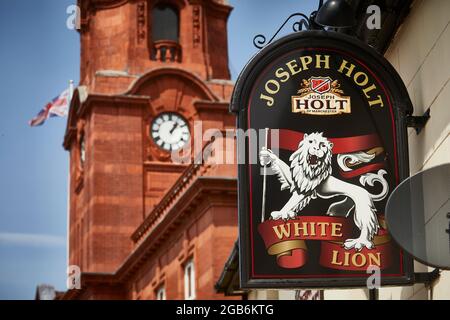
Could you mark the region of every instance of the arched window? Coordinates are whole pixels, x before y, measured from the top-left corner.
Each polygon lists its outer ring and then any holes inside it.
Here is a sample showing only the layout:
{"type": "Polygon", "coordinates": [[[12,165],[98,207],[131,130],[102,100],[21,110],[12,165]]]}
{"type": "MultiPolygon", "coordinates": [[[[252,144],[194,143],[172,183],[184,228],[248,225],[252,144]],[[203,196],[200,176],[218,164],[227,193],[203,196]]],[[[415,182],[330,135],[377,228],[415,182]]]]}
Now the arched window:
{"type": "Polygon", "coordinates": [[[195,281],[195,272],[193,259],[192,259],[188,261],[184,267],[184,294],[185,300],[195,300],[196,296],[195,281]]]}
{"type": "Polygon", "coordinates": [[[151,23],[149,27],[151,28],[151,36],[152,42],[150,46],[151,55],[151,59],[163,62],[181,62],[181,47],[179,44],[179,13],[177,9],[166,3],[160,3],[151,9],[151,23]]]}
{"type": "Polygon", "coordinates": [[[171,6],[167,4],[162,3],[155,6],[152,10],[152,39],[155,43],[155,41],[166,40],[173,41],[178,43],[179,39],[179,17],[178,10],[171,6]]]}
{"type": "Polygon", "coordinates": [[[163,285],[161,285],[156,292],[156,300],[166,300],[166,295],[165,286],[163,285]]]}

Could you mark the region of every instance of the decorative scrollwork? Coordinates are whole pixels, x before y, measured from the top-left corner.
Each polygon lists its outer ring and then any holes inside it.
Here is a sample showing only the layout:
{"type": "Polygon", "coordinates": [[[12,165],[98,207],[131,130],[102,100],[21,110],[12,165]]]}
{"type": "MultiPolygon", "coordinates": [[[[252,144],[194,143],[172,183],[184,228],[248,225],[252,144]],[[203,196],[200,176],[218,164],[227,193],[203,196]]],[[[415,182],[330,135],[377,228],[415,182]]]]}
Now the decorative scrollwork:
{"type": "Polygon", "coordinates": [[[302,30],[306,30],[311,28],[311,21],[309,17],[302,13],[294,13],[289,16],[275,33],[272,37],[268,42],[266,42],[266,38],[263,34],[259,34],[254,37],[253,39],[253,43],[256,48],[261,49],[272,42],[274,39],[288,22],[290,20],[294,17],[301,17],[299,20],[293,23],[292,28],[294,32],[298,32],[302,30]]]}
{"type": "Polygon", "coordinates": [[[194,48],[198,47],[200,45],[201,39],[201,6],[199,5],[194,5],[193,8],[193,44],[194,48]]]}
{"type": "Polygon", "coordinates": [[[137,4],[137,38],[139,43],[144,41],[146,38],[146,3],[147,2],[143,1],[137,4]]]}

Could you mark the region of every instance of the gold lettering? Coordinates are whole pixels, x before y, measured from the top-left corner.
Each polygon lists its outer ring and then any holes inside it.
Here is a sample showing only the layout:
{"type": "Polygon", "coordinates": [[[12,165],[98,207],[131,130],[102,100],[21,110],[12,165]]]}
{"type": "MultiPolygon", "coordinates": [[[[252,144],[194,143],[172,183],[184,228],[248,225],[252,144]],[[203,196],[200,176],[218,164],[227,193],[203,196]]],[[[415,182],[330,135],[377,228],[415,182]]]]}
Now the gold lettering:
{"type": "Polygon", "coordinates": [[[260,95],[260,99],[265,100],[266,100],[266,102],[267,106],[272,107],[274,103],[274,99],[272,97],[262,94],[260,95]]]}
{"type": "Polygon", "coordinates": [[[370,265],[375,265],[380,267],[381,265],[381,253],[379,252],[376,253],[376,255],[372,253],[369,252],[368,254],[369,262],[370,265]]]}
{"type": "Polygon", "coordinates": [[[302,222],[302,227],[299,227],[299,223],[294,223],[295,236],[300,236],[300,230],[302,231],[302,235],[304,236],[308,236],[307,222],[302,222]]]}
{"type": "Polygon", "coordinates": [[[336,250],[333,250],[332,257],[332,259],[331,264],[334,265],[338,265],[338,266],[342,265],[342,261],[339,261],[338,263],[338,253],[340,253],[336,250]]]}
{"type": "Polygon", "coordinates": [[[270,94],[277,94],[280,89],[280,83],[279,85],[278,81],[271,79],[272,80],[268,80],[265,85],[265,90],[270,94]],[[275,87],[274,89],[270,88],[269,85],[269,84],[273,84],[275,87]]]}
{"type": "Polygon", "coordinates": [[[365,265],[367,261],[367,259],[364,254],[359,253],[355,253],[352,257],[352,264],[357,267],[361,267],[365,265]],[[359,260],[361,260],[359,264],[358,262],[358,258],[360,257],[361,259],[359,260]]]}
{"type": "Polygon", "coordinates": [[[352,254],[349,252],[343,252],[344,255],[343,258],[338,250],[333,250],[332,252],[331,265],[343,266],[347,267],[351,265],[357,267],[362,267],[367,265],[368,260],[370,265],[375,265],[381,267],[381,253],[368,253],[367,255],[357,252],[352,254]]]}
{"type": "Polygon", "coordinates": [[[310,222],[310,234],[311,236],[315,236],[316,234],[315,222],[310,222]]]}
{"type": "Polygon", "coordinates": [[[296,60],[292,60],[287,63],[286,64],[286,65],[289,69],[291,73],[291,75],[294,75],[300,72],[301,70],[301,68],[299,68],[298,67],[296,60]],[[297,70],[294,68],[298,68],[298,69],[297,70]]]}
{"type": "Polygon", "coordinates": [[[332,223],[332,227],[331,236],[336,237],[342,237],[341,229],[342,225],[341,223],[332,223]]]}
{"type": "Polygon", "coordinates": [[[345,60],[343,60],[343,61],[338,71],[338,72],[343,73],[344,70],[347,70],[346,76],[348,77],[352,77],[351,76],[355,67],[355,65],[351,64],[348,67],[349,62],[345,60]]]}
{"type": "Polygon", "coordinates": [[[376,100],[369,101],[369,106],[380,105],[382,107],[384,107],[384,104],[382,99],[380,95],[377,96],[378,99],[376,100]]]}
{"type": "Polygon", "coordinates": [[[290,224],[282,224],[284,225],[274,226],[273,229],[277,237],[281,240],[284,237],[290,237],[290,224]]]}
{"type": "Polygon", "coordinates": [[[364,89],[363,91],[367,99],[371,99],[370,98],[369,92],[370,92],[377,89],[377,88],[373,83],[372,85],[364,89]]]}
{"type": "Polygon", "coordinates": [[[302,69],[305,70],[309,70],[308,65],[312,63],[312,59],[313,60],[311,56],[304,56],[300,57],[300,60],[302,65],[302,69]]]}
{"type": "Polygon", "coordinates": [[[354,76],[354,82],[358,85],[362,87],[367,85],[369,81],[369,79],[366,73],[362,72],[357,72],[354,76]],[[360,76],[363,76],[363,81],[361,82],[358,81],[358,78],[360,78],[360,76]]]}
{"type": "Polygon", "coordinates": [[[317,225],[320,229],[320,236],[326,236],[326,229],[329,225],[329,223],[327,222],[318,222],[317,225]]]}
{"type": "Polygon", "coordinates": [[[283,83],[289,80],[290,77],[289,72],[286,71],[282,68],[278,68],[275,73],[276,77],[279,78],[282,83],[283,83]]]}
{"type": "Polygon", "coordinates": [[[344,266],[348,266],[350,265],[349,262],[350,253],[348,252],[344,252],[344,266]]]}
{"type": "Polygon", "coordinates": [[[316,55],[316,68],[319,69],[321,68],[321,63],[324,63],[324,69],[329,69],[329,60],[330,56],[328,55],[324,55],[323,57],[325,58],[320,58],[323,56],[321,55],[316,55]]]}

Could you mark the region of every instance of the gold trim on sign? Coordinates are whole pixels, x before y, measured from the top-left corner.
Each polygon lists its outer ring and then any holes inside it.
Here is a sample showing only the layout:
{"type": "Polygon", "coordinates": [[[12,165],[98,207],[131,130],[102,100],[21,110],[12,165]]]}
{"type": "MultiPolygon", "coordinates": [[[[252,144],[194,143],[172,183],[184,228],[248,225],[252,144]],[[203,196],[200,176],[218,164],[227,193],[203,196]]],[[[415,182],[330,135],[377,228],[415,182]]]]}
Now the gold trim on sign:
{"type": "Polygon", "coordinates": [[[306,244],[304,240],[287,240],[289,241],[285,241],[277,243],[269,247],[267,251],[269,255],[279,255],[288,251],[290,251],[296,249],[302,249],[306,250],[307,248],[306,244]]]}

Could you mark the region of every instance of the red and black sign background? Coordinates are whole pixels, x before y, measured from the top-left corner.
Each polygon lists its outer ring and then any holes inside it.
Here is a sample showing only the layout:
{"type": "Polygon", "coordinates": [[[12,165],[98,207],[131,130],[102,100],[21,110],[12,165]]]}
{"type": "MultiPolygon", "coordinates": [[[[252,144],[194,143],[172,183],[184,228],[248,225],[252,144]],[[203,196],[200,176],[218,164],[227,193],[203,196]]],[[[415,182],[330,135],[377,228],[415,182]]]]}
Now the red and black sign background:
{"type": "MultiPolygon", "coordinates": [[[[280,144],[277,150],[280,158],[289,165],[289,157],[296,149],[304,133],[322,132],[325,137],[333,142],[332,176],[358,186],[361,173],[374,172],[381,168],[387,171],[386,177],[390,193],[408,173],[405,115],[413,110],[405,88],[396,72],[382,57],[358,41],[339,34],[313,31],[308,31],[289,36],[279,40],[263,50],[253,59],[240,76],[234,92],[231,109],[238,113],[238,126],[242,129],[280,129],[280,144]],[[345,95],[351,97],[351,113],[335,115],[317,115],[293,113],[291,109],[291,97],[297,95],[302,80],[312,77],[329,77],[333,80],[338,80],[345,95]],[[282,66],[286,69],[286,63],[304,56],[316,57],[316,55],[330,55],[329,69],[311,67],[289,77],[288,81],[280,84],[280,91],[273,95],[274,103],[270,108],[260,96],[267,81],[274,78],[275,71],[282,66]],[[368,150],[373,148],[383,148],[383,152],[368,164],[363,164],[351,173],[342,171],[336,163],[337,153],[348,153],[368,150]],[[337,71],[344,59],[355,66],[355,71],[364,71],[377,89],[370,93],[383,99],[383,105],[369,106],[368,100],[361,87],[343,72],[337,71]]],[[[239,166],[239,203],[241,287],[329,287],[365,285],[368,274],[363,269],[333,267],[328,260],[333,249],[345,251],[339,243],[315,239],[305,239],[306,250],[292,253],[303,259],[303,263],[284,261],[290,257],[277,257],[268,253],[270,238],[268,224],[282,224],[283,221],[268,220],[272,211],[281,209],[291,196],[289,190],[281,191],[279,181],[275,175],[268,175],[266,189],[266,225],[261,224],[261,214],[263,182],[260,163],[250,165],[248,163],[239,166]]],[[[410,283],[411,279],[411,261],[391,239],[383,249],[378,242],[375,249],[383,250],[382,284],[410,283]]],[[[354,224],[352,214],[347,218],[333,218],[326,216],[327,209],[337,198],[326,200],[318,198],[311,201],[296,219],[326,219],[336,219],[344,224],[345,237],[358,238],[359,230],[354,224]]],[[[246,145],[238,147],[239,152],[246,152],[247,160],[255,158],[254,151],[264,144],[251,138],[246,141],[246,145]]],[[[384,210],[387,198],[375,204],[382,227],[384,210]]],[[[381,228],[379,236],[389,239],[388,230],[381,228]]],[[[381,191],[378,184],[368,191],[375,194],[381,191]]],[[[356,252],[353,248],[350,253],[356,252]]]]}

